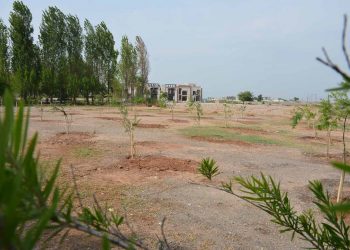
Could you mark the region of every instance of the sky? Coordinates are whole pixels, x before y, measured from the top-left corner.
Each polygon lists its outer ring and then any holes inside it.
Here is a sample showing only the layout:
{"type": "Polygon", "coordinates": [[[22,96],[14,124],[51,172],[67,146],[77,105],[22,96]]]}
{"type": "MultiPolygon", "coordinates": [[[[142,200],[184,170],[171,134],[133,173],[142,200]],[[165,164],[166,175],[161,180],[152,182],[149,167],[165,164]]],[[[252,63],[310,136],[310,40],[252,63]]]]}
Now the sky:
{"type": "MultiPolygon", "coordinates": [[[[127,0],[123,1],[119,0],[23,0],[32,12],[35,41],[37,41],[42,13],[48,6],[56,6],[66,13],[77,15],[83,24],[85,17],[95,25],[104,21],[113,34],[118,50],[123,35],[134,41],[137,34],[142,37],[148,48],[151,70],[149,78],[150,82],[167,83],[195,83],[202,86],[204,97],[234,96],[241,91],[249,90],[258,95],[286,98],[298,97],[304,100],[318,99],[327,96],[325,89],[336,86],[343,80],[334,72],[316,61],[316,56],[322,56],[321,48],[325,47],[333,61],[346,69],[346,64],[341,48],[341,37],[344,13],[350,14],[350,0],[344,0],[248,0],[127,0]]],[[[12,0],[0,0],[0,18],[8,24],[8,17],[12,7],[12,0]]],[[[349,51],[350,49],[350,23],[349,25],[349,51]]]]}

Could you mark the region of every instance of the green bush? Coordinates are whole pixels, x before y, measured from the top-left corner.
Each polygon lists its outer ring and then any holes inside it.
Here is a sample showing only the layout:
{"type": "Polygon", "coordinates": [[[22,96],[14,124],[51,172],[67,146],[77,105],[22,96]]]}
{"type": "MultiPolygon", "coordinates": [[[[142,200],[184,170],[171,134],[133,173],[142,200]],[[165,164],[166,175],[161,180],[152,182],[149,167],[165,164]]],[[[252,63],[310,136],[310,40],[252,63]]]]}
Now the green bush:
{"type": "Polygon", "coordinates": [[[210,180],[215,176],[219,174],[219,170],[217,166],[216,165],[216,161],[208,157],[209,158],[202,159],[202,160],[197,170],[198,170],[198,172],[202,174],[202,175],[206,177],[210,180]]]}

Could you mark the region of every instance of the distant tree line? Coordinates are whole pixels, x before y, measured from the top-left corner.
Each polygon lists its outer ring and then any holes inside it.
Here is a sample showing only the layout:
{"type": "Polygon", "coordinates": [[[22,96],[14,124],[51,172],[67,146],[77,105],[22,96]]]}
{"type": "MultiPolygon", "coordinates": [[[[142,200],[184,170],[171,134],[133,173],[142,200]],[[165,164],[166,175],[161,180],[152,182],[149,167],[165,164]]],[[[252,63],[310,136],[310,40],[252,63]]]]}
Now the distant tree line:
{"type": "Polygon", "coordinates": [[[126,36],[122,36],[120,52],[115,47],[115,41],[113,35],[103,21],[95,26],[86,18],[82,26],[78,17],[70,14],[66,14],[56,7],[48,7],[43,13],[39,31],[38,44],[34,42],[33,36],[32,15],[28,7],[22,1],[14,1],[12,10],[9,17],[9,28],[0,18],[0,95],[7,87],[18,96],[29,102],[45,97],[52,101],[56,97],[60,102],[69,101],[75,104],[78,97],[84,97],[87,103],[93,102],[98,97],[103,98],[122,97],[129,100],[136,97],[145,97],[145,87],[148,80],[148,74],[150,70],[146,45],[140,36],[136,37],[135,46],[126,36]]]}

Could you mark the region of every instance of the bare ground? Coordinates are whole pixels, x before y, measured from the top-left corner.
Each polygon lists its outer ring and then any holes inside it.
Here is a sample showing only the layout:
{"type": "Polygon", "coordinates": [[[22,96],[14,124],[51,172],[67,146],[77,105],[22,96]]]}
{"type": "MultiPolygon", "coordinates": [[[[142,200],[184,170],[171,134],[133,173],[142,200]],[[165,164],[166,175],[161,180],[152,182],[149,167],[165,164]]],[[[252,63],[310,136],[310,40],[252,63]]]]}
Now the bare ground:
{"type": "MultiPolygon", "coordinates": [[[[182,135],[179,129],[195,125],[194,115],[185,111],[185,106],[178,104],[172,121],[170,111],[153,108],[139,107],[136,110],[143,125],[136,129],[136,147],[138,156],[134,159],[128,159],[128,137],[121,126],[119,113],[114,107],[71,107],[66,109],[74,114],[70,134],[66,135],[64,118],[46,108],[41,122],[38,108],[32,107],[30,127],[31,133],[38,131],[40,140],[38,148],[43,165],[48,171],[57,160],[62,158],[62,164],[59,185],[63,187],[72,183],[71,165],[73,167],[84,204],[91,205],[93,193],[103,203],[125,215],[135,231],[146,238],[146,243],[153,247],[156,234],[160,235],[160,223],[163,217],[167,217],[165,231],[169,242],[177,249],[297,249],[309,245],[298,239],[290,241],[291,234],[280,234],[268,215],[231,195],[199,184],[210,183],[196,172],[196,168],[203,157],[212,157],[217,161],[221,172],[210,184],[219,186],[222,181],[227,181],[230,177],[240,175],[245,176],[263,173],[271,175],[281,182],[281,187],[290,194],[295,210],[300,211],[312,207],[312,198],[307,188],[308,180],[321,179],[333,195],[340,173],[332,168],[325,157],[325,133],[319,132],[320,139],[312,140],[313,132],[302,125],[292,131],[289,120],[292,107],[281,106],[249,105],[243,119],[240,114],[230,121],[231,130],[239,133],[266,136],[288,142],[284,145],[259,145],[242,141],[225,141],[208,138],[193,138],[182,135]]],[[[101,245],[99,240],[72,230],[60,249],[99,249],[101,245]]],[[[222,107],[215,104],[203,104],[205,115],[201,122],[204,126],[224,126],[222,107]]],[[[340,132],[334,132],[335,139],[330,153],[337,156],[341,153],[340,132]]],[[[52,249],[56,248],[57,239],[48,246],[52,249]]]]}

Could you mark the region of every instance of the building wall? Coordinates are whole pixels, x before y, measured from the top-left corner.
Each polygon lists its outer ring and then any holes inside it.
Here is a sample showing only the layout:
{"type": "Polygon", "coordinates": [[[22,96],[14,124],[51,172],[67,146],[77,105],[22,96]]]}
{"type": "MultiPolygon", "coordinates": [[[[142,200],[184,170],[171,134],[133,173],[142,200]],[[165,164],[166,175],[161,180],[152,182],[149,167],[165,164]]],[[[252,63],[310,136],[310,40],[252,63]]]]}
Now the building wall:
{"type": "Polygon", "coordinates": [[[161,98],[160,97],[161,92],[163,92],[167,93],[169,102],[170,101],[174,100],[177,102],[186,102],[190,100],[197,101],[202,101],[202,89],[201,87],[194,84],[166,84],[162,85],[154,83],[149,83],[147,86],[148,90],[152,93],[157,93],[157,99],[161,98]]]}

